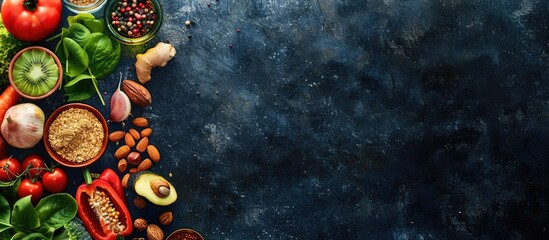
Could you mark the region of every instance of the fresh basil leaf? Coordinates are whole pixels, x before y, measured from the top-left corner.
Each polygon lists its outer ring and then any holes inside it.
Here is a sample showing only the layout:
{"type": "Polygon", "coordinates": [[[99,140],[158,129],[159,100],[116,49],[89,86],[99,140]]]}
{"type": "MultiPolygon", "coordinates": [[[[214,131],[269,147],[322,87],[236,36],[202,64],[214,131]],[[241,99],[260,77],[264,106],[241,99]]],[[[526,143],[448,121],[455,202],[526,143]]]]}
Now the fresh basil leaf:
{"type": "MultiPolygon", "coordinates": [[[[61,227],[75,217],[77,213],[77,204],[75,199],[70,195],[66,193],[59,193],[57,194],[53,194],[41,199],[35,208],[41,223],[43,227],[50,227],[54,230],[61,227]]],[[[53,234],[53,231],[50,232],[53,234]]]]}
{"type": "Polygon", "coordinates": [[[89,38],[91,33],[89,29],[83,25],[79,23],[73,23],[68,29],[69,35],[68,33],[68,38],[72,39],[76,42],[82,47],[86,44],[89,38]]]}
{"type": "Polygon", "coordinates": [[[63,39],[63,43],[62,45],[63,51],[58,52],[57,54],[64,68],[64,74],[70,77],[74,77],[84,72],[88,68],[89,60],[88,56],[86,52],[77,42],[72,39],[67,37],[63,39]]]}
{"type": "Polygon", "coordinates": [[[12,226],[10,223],[11,211],[10,206],[7,200],[1,194],[0,197],[0,232],[2,232],[6,230],[11,228],[12,226]]]}
{"type": "Polygon", "coordinates": [[[31,196],[29,195],[19,200],[14,204],[12,214],[11,223],[13,226],[31,230],[38,228],[40,225],[40,221],[38,215],[33,206],[31,202],[31,196]]]}
{"type": "Polygon", "coordinates": [[[94,79],[90,75],[82,74],[77,76],[69,82],[63,87],[65,95],[68,99],[66,100],[69,102],[82,101],[86,100],[90,98],[96,94],[94,84],[94,79]]]}

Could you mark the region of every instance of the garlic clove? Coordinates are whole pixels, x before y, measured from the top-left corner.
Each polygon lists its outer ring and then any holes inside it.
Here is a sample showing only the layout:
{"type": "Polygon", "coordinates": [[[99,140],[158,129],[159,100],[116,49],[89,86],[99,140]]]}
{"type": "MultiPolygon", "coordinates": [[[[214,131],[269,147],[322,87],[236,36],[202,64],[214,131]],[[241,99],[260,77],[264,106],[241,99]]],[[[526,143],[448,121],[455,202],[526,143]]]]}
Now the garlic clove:
{"type": "Polygon", "coordinates": [[[120,85],[121,81],[120,79],[118,86],[118,87],[114,94],[112,95],[110,103],[110,120],[114,122],[121,122],[127,119],[128,118],[131,111],[131,103],[128,97],[125,93],[120,90],[120,85]]]}

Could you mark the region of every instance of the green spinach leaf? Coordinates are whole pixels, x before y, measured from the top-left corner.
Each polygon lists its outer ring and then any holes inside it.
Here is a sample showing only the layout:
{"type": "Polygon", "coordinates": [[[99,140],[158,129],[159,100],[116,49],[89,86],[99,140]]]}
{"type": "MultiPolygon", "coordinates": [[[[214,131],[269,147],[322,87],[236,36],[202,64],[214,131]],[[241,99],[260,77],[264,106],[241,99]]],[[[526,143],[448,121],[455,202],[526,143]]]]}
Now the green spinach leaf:
{"type": "Polygon", "coordinates": [[[94,79],[89,75],[85,74],[81,74],[69,81],[63,88],[66,97],[68,102],[83,101],[91,97],[96,94],[94,87],[94,79]]]}
{"type": "Polygon", "coordinates": [[[8,229],[12,228],[12,226],[10,223],[11,214],[11,210],[8,202],[1,194],[0,197],[0,232],[2,232],[8,229]]]}
{"type": "Polygon", "coordinates": [[[20,232],[16,233],[16,234],[12,236],[11,240],[20,240],[27,236],[27,234],[25,233],[20,232]]]}
{"type": "Polygon", "coordinates": [[[77,213],[77,204],[75,199],[70,195],[66,193],[59,193],[57,194],[53,194],[42,199],[40,201],[35,208],[41,223],[43,227],[44,226],[53,228],[54,230],[61,227],[75,217],[77,213]]]}
{"type": "Polygon", "coordinates": [[[20,239],[23,240],[37,240],[52,239],[45,236],[40,233],[31,233],[27,235],[20,239]]]}
{"type": "Polygon", "coordinates": [[[104,26],[103,21],[96,19],[87,19],[82,21],[82,24],[87,27],[90,31],[92,33],[103,33],[104,31],[104,26]]]}
{"type": "Polygon", "coordinates": [[[113,50],[114,49],[110,38],[102,33],[94,33],[90,35],[89,40],[84,47],[85,51],[87,52],[90,59],[90,67],[92,67],[94,63],[101,61],[105,58],[112,54],[113,50]]]}
{"type": "Polygon", "coordinates": [[[89,61],[88,54],[84,50],[77,42],[70,38],[66,37],[67,38],[63,38],[62,49],[57,55],[62,63],[65,70],[65,74],[70,77],[74,77],[84,72],[88,67],[89,61]]]}
{"type": "Polygon", "coordinates": [[[105,78],[116,69],[120,60],[121,52],[121,46],[119,42],[112,40],[104,34],[97,34],[96,36],[90,37],[90,41],[88,43],[85,48],[87,52],[90,57],[91,62],[89,67],[91,71],[96,78],[105,78]]]}
{"type": "Polygon", "coordinates": [[[31,202],[31,196],[29,195],[19,200],[14,204],[12,213],[11,224],[16,227],[31,230],[38,228],[40,225],[40,221],[38,215],[33,206],[31,202]]]}
{"type": "Polygon", "coordinates": [[[68,33],[69,33],[67,37],[72,39],[76,42],[82,47],[86,44],[91,34],[90,30],[86,27],[83,25],[79,23],[73,23],[68,29],[68,33]]]}
{"type": "Polygon", "coordinates": [[[67,19],[69,26],[70,26],[75,23],[83,22],[85,20],[92,20],[96,18],[91,14],[89,13],[81,13],[76,15],[67,17],[67,19]]]}

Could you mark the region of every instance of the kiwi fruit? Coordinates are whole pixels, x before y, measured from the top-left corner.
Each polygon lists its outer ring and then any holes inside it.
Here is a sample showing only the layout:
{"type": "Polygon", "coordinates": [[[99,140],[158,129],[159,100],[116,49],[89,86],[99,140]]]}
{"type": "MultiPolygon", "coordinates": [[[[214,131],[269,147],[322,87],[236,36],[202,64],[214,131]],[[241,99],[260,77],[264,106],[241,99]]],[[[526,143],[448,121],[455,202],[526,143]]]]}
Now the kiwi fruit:
{"type": "Polygon", "coordinates": [[[45,94],[54,88],[59,78],[59,69],[53,57],[44,51],[38,50],[30,50],[21,54],[16,61],[13,68],[12,73],[13,82],[19,91],[30,96],[40,96],[45,94]]]}

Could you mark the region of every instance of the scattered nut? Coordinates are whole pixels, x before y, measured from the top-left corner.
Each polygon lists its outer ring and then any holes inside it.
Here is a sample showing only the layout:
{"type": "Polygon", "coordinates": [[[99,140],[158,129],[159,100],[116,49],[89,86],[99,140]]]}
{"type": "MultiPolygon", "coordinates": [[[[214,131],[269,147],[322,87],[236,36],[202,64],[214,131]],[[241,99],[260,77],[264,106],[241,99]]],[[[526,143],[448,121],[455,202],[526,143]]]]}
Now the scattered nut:
{"type": "Polygon", "coordinates": [[[124,138],[125,133],[122,131],[116,131],[109,134],[109,140],[112,142],[117,142],[124,138]]]}
{"type": "Polygon", "coordinates": [[[147,200],[143,197],[139,196],[136,196],[133,201],[134,205],[138,208],[140,209],[145,208],[147,204],[147,200]]]}
{"type": "Polygon", "coordinates": [[[147,129],[143,129],[140,134],[142,138],[143,137],[149,137],[152,133],[152,129],[150,128],[145,128],[147,129]]]}
{"type": "Polygon", "coordinates": [[[168,225],[172,222],[173,218],[173,215],[171,211],[165,211],[161,213],[160,214],[158,218],[159,222],[164,225],[168,225]]]}
{"type": "Polygon", "coordinates": [[[161,240],[164,238],[164,234],[160,227],[154,224],[149,224],[147,227],[147,236],[149,240],[161,240]]]}
{"type": "Polygon", "coordinates": [[[132,152],[127,155],[127,160],[130,165],[137,166],[141,163],[141,154],[138,152],[132,152]]]}
{"type": "Polygon", "coordinates": [[[152,165],[152,164],[151,160],[147,158],[147,159],[144,160],[139,164],[138,169],[137,171],[139,172],[144,171],[150,169],[150,168],[152,165]]]}
{"type": "Polygon", "coordinates": [[[123,187],[124,188],[128,188],[128,183],[130,176],[130,174],[128,173],[124,175],[121,181],[121,183],[123,187]]]}
{"type": "Polygon", "coordinates": [[[143,128],[148,126],[148,120],[146,118],[142,117],[139,117],[132,120],[133,125],[135,125],[135,126],[143,128]]]}
{"type": "Polygon", "coordinates": [[[153,145],[148,145],[147,148],[147,153],[149,157],[152,161],[157,162],[160,160],[160,154],[157,148],[153,145]]]}
{"type": "Polygon", "coordinates": [[[148,224],[146,220],[142,218],[138,218],[134,220],[134,228],[138,231],[145,231],[147,228],[148,224]]]}
{"type": "Polygon", "coordinates": [[[126,160],[124,159],[120,159],[118,163],[118,169],[120,173],[121,171],[121,173],[126,171],[127,169],[128,164],[126,160]]]}
{"type": "Polygon", "coordinates": [[[143,107],[148,106],[152,104],[152,98],[150,92],[142,85],[134,81],[130,80],[124,80],[123,83],[123,89],[126,94],[131,101],[138,106],[143,107]]]}
{"type": "Polygon", "coordinates": [[[130,147],[126,145],[122,145],[115,153],[114,156],[116,159],[121,159],[127,157],[130,152],[130,147]]]}
{"type": "Polygon", "coordinates": [[[142,153],[146,151],[147,149],[148,144],[149,146],[149,139],[147,137],[143,137],[138,143],[136,147],[136,149],[137,151],[142,153]]]}
{"type": "Polygon", "coordinates": [[[126,133],[124,137],[125,144],[130,147],[130,148],[135,146],[136,144],[135,140],[134,139],[130,133],[126,133]]]}
{"type": "Polygon", "coordinates": [[[140,135],[138,131],[134,129],[129,129],[129,132],[134,139],[135,141],[136,139],[136,141],[140,139],[140,135]]]}
{"type": "Polygon", "coordinates": [[[129,173],[132,174],[137,173],[138,172],[138,168],[136,167],[132,168],[130,168],[129,173]]]}

